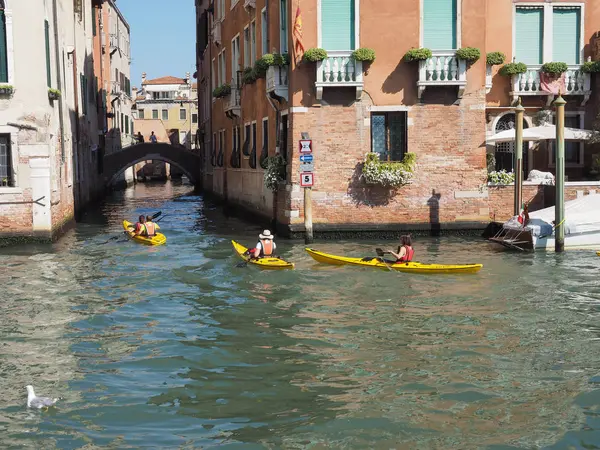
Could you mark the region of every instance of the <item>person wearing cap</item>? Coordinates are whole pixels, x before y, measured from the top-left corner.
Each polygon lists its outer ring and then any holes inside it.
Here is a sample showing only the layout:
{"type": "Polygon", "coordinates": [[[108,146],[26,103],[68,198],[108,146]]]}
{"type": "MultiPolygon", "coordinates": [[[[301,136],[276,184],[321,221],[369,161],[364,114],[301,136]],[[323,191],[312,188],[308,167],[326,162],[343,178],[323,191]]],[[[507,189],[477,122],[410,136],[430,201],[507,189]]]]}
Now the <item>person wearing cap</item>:
{"type": "Polygon", "coordinates": [[[272,241],[274,237],[269,230],[264,230],[263,233],[259,234],[259,241],[253,250],[252,257],[257,258],[268,256],[272,256],[276,248],[276,244],[272,241]]]}

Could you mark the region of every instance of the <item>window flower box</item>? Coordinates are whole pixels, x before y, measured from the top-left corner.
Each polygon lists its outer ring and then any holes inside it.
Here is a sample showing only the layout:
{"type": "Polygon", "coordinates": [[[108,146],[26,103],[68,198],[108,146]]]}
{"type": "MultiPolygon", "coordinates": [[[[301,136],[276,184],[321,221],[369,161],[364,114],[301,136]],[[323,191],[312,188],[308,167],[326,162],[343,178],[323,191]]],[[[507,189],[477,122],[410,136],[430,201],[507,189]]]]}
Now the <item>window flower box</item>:
{"type": "Polygon", "coordinates": [[[9,85],[0,85],[0,95],[4,96],[8,96],[12,95],[14,90],[13,86],[9,85]]]}
{"type": "Polygon", "coordinates": [[[60,98],[61,94],[61,93],[59,90],[50,88],[49,90],[48,88],[48,97],[50,101],[58,100],[60,98]]]}

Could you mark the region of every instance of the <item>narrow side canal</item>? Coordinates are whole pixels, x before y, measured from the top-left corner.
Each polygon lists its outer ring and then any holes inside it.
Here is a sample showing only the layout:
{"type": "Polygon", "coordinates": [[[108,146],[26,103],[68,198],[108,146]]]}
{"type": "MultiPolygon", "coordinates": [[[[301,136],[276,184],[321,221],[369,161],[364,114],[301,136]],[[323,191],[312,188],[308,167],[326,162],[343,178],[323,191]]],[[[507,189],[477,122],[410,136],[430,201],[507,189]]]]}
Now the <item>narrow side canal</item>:
{"type": "MultiPolygon", "coordinates": [[[[224,217],[220,211],[189,191],[189,187],[170,184],[141,185],[113,195],[56,245],[0,249],[0,448],[211,448],[403,448],[418,449],[598,448],[600,444],[600,283],[598,279],[600,260],[593,251],[527,254],[501,253],[477,238],[417,238],[415,245],[417,261],[446,263],[482,262],[485,268],[476,275],[428,276],[319,265],[306,254],[302,242],[278,240],[280,254],[296,264],[296,271],[260,271],[251,267],[237,269],[230,239],[253,245],[261,228],[224,217]],[[121,221],[159,210],[168,215],[159,223],[169,239],[166,246],[151,248],[128,242],[105,241],[121,232],[121,221]],[[63,397],[56,409],[41,413],[25,409],[27,384],[33,384],[39,394],[63,397]]],[[[313,247],[341,255],[370,255],[381,242],[317,242],[313,247]]]]}

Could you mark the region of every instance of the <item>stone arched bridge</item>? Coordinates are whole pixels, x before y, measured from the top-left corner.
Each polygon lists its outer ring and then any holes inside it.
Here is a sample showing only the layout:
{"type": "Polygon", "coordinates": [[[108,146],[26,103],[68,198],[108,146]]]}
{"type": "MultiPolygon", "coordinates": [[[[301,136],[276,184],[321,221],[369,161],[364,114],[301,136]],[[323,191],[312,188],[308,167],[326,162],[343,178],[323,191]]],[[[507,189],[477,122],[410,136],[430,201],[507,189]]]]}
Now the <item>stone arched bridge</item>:
{"type": "Polygon", "coordinates": [[[109,154],[104,157],[103,175],[106,186],[110,186],[116,179],[121,174],[129,167],[140,162],[150,160],[158,160],[166,162],[179,168],[189,179],[195,186],[200,180],[200,156],[184,148],[164,143],[142,143],[123,148],[121,151],[109,154]]]}

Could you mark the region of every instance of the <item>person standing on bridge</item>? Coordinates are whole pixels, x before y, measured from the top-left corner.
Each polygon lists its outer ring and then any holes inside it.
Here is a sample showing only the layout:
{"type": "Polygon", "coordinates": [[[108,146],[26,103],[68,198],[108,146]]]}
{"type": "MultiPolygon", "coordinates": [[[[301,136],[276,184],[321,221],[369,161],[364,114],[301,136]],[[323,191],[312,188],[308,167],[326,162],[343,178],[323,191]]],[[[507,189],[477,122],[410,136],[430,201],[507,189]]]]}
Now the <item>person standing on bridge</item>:
{"type": "Polygon", "coordinates": [[[157,138],[155,134],[154,135],[154,131],[152,131],[150,137],[150,142],[155,143],[157,143],[157,138]]]}
{"type": "Polygon", "coordinates": [[[136,137],[138,141],[138,143],[143,143],[145,142],[144,137],[141,133],[139,130],[136,136],[136,137]]]}

